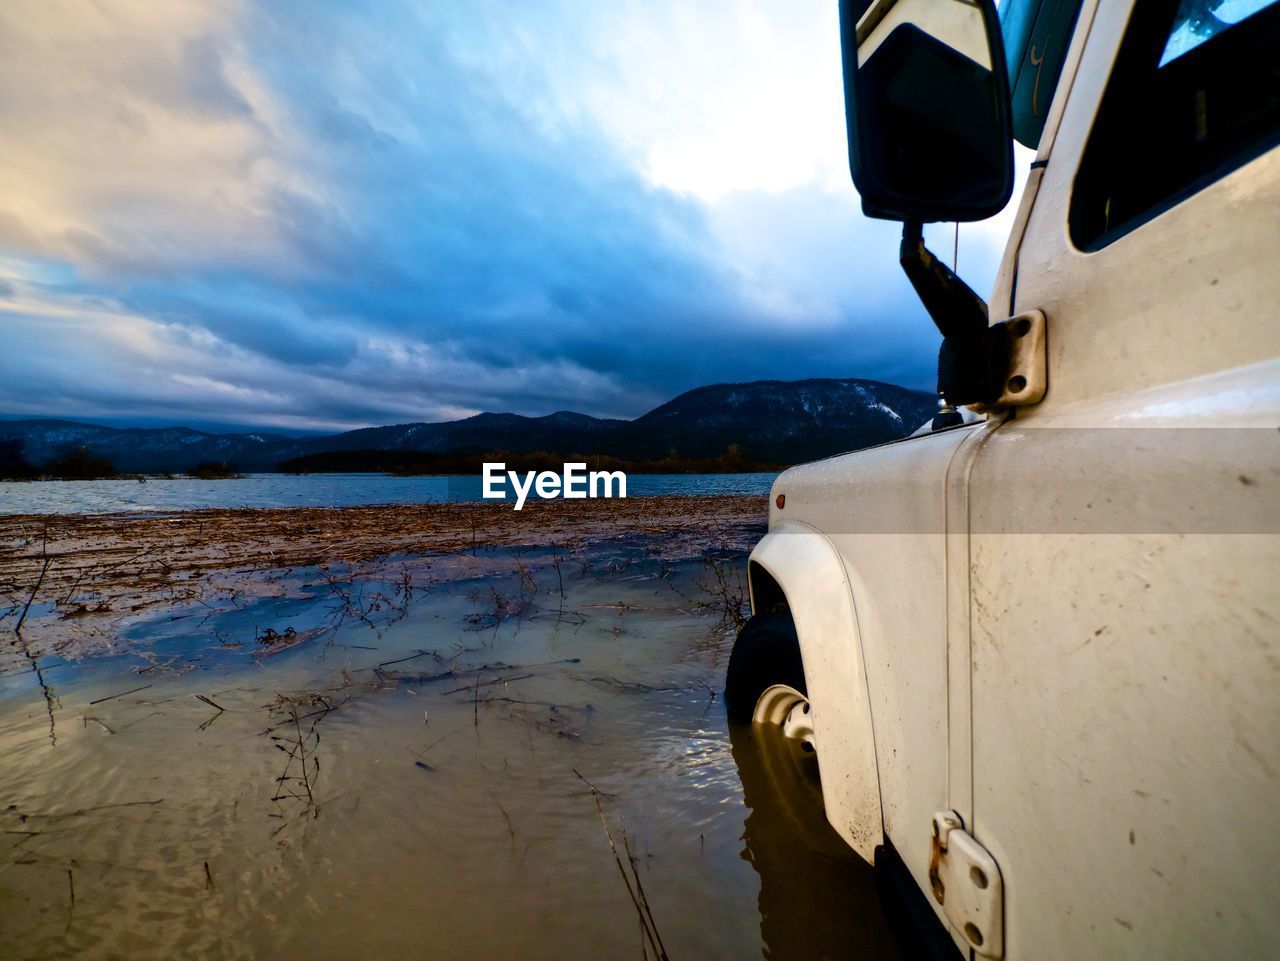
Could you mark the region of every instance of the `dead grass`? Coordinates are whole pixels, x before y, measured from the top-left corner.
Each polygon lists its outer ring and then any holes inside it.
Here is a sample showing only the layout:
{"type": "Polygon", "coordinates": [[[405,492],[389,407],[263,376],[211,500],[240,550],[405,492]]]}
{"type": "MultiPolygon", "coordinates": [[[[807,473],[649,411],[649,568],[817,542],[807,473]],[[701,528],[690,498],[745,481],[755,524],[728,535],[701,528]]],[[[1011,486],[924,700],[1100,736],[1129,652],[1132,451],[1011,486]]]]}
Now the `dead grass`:
{"type": "MultiPolygon", "coordinates": [[[[334,602],[334,619],[363,621],[375,632],[404,615],[413,593],[425,589],[410,570],[398,569],[373,594],[352,593],[351,584],[375,581],[390,558],[473,557],[505,549],[519,574],[519,597],[478,597],[486,622],[520,614],[535,596],[558,595],[563,609],[565,562],[571,557],[585,566],[584,547],[633,545],[639,555],[671,561],[748,549],[761,534],[766,516],[765,498],[713,496],[529,502],[519,513],[506,504],[397,505],[341,508],[204,510],[162,515],[116,514],[0,517],[0,627],[12,633],[8,652],[19,659],[0,658],[0,672],[32,668],[47,653],[76,657],[112,646],[121,623],[148,610],[191,604],[215,610],[244,606],[253,598],[288,591],[289,575],[299,569],[318,569],[334,602]],[[555,584],[539,585],[523,556],[526,549],[552,549],[555,584]]],[[[738,591],[713,564],[708,585],[731,625],[738,591]]]]}

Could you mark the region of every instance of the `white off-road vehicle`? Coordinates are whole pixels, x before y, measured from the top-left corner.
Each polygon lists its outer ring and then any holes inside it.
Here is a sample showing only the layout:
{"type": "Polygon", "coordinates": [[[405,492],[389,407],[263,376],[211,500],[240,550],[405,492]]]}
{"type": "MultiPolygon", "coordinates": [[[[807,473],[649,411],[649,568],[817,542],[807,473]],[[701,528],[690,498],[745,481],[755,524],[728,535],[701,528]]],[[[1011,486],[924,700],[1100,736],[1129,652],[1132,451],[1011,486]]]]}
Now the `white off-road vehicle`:
{"type": "Polygon", "coordinates": [[[798,778],[816,756],[826,820],[868,862],[922,944],[943,957],[1191,959],[1280,957],[1280,183],[1280,4],[1273,0],[1003,0],[998,17],[992,0],[842,0],[841,23],[851,168],[867,214],[904,222],[901,263],[944,337],[939,362],[940,415],[909,439],[795,468],[779,476],[771,494],[770,529],[749,560],[753,616],[735,644],[725,692],[730,714],[794,748],[798,778]],[[986,304],[923,246],[922,224],[990,218],[1012,194],[1014,138],[1036,150],[993,293],[986,304]]]}

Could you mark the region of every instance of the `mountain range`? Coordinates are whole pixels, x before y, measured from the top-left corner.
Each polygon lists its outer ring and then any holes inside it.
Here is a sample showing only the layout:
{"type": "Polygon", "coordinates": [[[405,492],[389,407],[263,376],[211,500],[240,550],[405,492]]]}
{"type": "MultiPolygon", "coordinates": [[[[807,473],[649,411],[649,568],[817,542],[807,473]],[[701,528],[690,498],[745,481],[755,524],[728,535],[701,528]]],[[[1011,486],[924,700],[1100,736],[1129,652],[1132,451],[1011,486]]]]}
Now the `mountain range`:
{"type": "Polygon", "coordinates": [[[202,462],[221,461],[243,471],[271,471],[293,458],[338,451],[507,451],[513,453],[601,454],[631,460],[716,457],[735,443],[744,456],[756,461],[792,464],[892,440],[911,432],[931,416],[937,403],[929,394],[875,381],[858,379],[814,379],[713,385],[689,391],[633,420],[605,419],[564,410],[537,418],[508,413],[483,413],[451,422],[402,424],[301,438],[261,432],[214,434],[183,427],[149,428],[113,428],[71,421],[42,419],[0,421],[0,441],[21,441],[23,456],[40,466],[70,449],[83,448],[112,462],[122,472],[183,472],[202,462]]]}

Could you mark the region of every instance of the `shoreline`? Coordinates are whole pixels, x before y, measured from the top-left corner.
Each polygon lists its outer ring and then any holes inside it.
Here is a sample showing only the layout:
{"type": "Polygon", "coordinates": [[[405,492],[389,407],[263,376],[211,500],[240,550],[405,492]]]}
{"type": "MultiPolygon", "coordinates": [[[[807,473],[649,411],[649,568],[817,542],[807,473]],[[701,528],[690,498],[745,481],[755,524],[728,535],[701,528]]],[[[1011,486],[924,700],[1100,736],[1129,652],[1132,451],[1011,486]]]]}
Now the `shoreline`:
{"type": "MultiPolygon", "coordinates": [[[[0,517],[55,514],[174,513],[211,509],[384,506],[389,505],[431,505],[485,502],[482,476],[398,476],[386,474],[313,474],[309,475],[255,474],[240,478],[209,480],[178,478],[141,483],[125,480],[0,482],[0,517]]],[[[777,474],[737,474],[628,475],[627,497],[738,496],[767,496],[777,474]]]]}

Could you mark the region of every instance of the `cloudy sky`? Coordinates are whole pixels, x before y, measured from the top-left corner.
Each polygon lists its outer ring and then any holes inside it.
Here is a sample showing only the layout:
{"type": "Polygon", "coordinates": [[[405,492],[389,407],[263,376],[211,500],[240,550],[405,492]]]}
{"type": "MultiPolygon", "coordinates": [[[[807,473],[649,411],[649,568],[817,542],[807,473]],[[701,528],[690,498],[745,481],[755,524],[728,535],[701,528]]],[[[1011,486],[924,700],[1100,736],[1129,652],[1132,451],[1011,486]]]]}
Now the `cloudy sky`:
{"type": "MultiPolygon", "coordinates": [[[[107,423],[257,425],[304,431],[455,417],[489,409],[541,415],[561,408],[628,418],[699,384],[767,378],[862,376],[930,388],[937,336],[896,267],[898,226],[862,219],[846,168],[835,0],[332,0],[4,0],[0,19],[0,416],[73,416],[107,423]]],[[[960,271],[984,294],[993,276],[1007,213],[995,223],[961,228],[960,271]]],[[[930,242],[950,254],[951,227],[936,227],[930,242]]]]}

